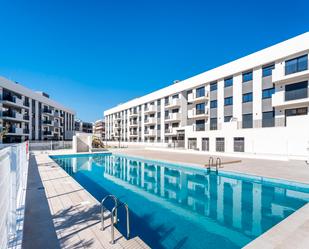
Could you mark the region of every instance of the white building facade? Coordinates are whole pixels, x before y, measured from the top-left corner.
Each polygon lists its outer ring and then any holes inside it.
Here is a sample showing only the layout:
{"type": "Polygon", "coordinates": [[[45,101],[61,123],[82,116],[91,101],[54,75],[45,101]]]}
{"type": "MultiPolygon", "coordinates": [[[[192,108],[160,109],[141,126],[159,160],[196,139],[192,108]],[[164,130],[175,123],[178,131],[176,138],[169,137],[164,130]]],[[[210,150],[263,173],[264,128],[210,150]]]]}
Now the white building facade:
{"type": "Polygon", "coordinates": [[[0,118],[0,130],[6,130],[5,134],[1,140],[0,143],[16,143],[28,140],[71,140],[74,132],[74,120],[75,112],[52,100],[49,97],[46,93],[33,91],[19,84],[2,77],[0,77],[0,109],[1,113],[0,118]]]}
{"type": "Polygon", "coordinates": [[[211,153],[284,155],[293,158],[303,158],[308,156],[309,128],[309,91],[308,84],[309,76],[308,63],[309,41],[309,32],[203,73],[115,107],[104,112],[106,127],[106,139],[140,143],[150,142],[167,143],[172,146],[203,151],[211,153]]]}

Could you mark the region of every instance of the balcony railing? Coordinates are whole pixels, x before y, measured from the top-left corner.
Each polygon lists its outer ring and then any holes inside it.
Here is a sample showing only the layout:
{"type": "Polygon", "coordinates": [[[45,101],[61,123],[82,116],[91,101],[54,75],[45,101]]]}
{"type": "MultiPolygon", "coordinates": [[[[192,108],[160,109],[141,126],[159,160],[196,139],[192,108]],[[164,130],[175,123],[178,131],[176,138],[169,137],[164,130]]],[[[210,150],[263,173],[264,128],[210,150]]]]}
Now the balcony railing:
{"type": "Polygon", "coordinates": [[[206,114],[206,110],[204,109],[196,109],[196,115],[206,114]]]}
{"type": "Polygon", "coordinates": [[[52,123],[52,121],[50,120],[43,120],[43,124],[51,125],[52,123]]]}
{"type": "Polygon", "coordinates": [[[301,88],[303,89],[299,89],[290,91],[286,91],[285,94],[285,101],[295,100],[300,99],[307,98],[308,96],[308,88],[301,88]]]}
{"type": "Polygon", "coordinates": [[[45,113],[52,114],[52,110],[47,108],[44,108],[43,111],[45,113]]]}
{"type": "Polygon", "coordinates": [[[51,135],[52,135],[52,132],[50,131],[43,131],[43,135],[48,135],[46,136],[51,135]]]}

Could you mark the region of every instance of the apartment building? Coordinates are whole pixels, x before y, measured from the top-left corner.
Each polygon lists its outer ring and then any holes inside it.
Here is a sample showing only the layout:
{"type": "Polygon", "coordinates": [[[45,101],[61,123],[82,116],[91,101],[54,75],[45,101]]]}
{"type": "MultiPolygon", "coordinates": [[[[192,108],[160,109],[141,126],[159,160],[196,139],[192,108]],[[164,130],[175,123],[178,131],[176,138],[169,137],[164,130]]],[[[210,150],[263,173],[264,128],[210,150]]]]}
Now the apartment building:
{"type": "Polygon", "coordinates": [[[283,155],[298,158],[302,158],[309,154],[309,123],[308,108],[309,104],[308,89],[309,72],[308,68],[309,32],[303,34],[221,66],[195,76],[115,107],[104,112],[106,127],[106,138],[110,140],[118,140],[132,142],[150,142],[167,143],[171,146],[180,147],[214,153],[241,153],[283,155]]]}
{"type": "Polygon", "coordinates": [[[93,133],[93,123],[89,122],[85,122],[80,120],[75,120],[75,132],[89,133],[93,133]]]}
{"type": "Polygon", "coordinates": [[[93,127],[93,132],[95,135],[103,140],[105,140],[105,123],[103,119],[101,119],[96,121],[95,120],[93,127]]]}
{"type": "Polygon", "coordinates": [[[15,143],[27,140],[71,140],[73,135],[74,126],[74,120],[75,112],[50,99],[48,94],[41,92],[35,92],[15,82],[9,80],[0,76],[0,129],[6,131],[0,143],[15,143]]]}

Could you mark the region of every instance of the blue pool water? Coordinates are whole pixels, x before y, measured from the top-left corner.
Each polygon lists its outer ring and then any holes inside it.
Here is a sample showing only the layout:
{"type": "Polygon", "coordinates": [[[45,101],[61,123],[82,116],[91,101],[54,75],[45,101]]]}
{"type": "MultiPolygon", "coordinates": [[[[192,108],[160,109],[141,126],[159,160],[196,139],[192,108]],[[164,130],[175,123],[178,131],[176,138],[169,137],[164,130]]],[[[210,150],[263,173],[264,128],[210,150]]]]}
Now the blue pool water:
{"type": "MultiPolygon", "coordinates": [[[[209,248],[241,248],[304,205],[309,201],[309,186],[276,180],[222,172],[218,174],[203,169],[111,154],[97,154],[95,155],[81,155],[51,156],[57,163],[95,197],[99,202],[108,194],[112,194],[129,205],[131,222],[131,237],[138,236],[153,248],[186,248],[190,249],[209,248]]],[[[120,224],[118,228],[125,235],[125,223],[124,214],[120,212],[120,224]]]]}

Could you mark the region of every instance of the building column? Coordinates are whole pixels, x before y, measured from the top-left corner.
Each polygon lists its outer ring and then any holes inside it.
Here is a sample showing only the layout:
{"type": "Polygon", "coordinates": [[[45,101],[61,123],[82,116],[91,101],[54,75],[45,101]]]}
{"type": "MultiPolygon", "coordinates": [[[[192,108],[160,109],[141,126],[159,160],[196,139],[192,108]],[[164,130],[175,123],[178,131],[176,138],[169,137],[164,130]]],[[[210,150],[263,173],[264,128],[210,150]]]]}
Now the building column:
{"type": "Polygon", "coordinates": [[[39,105],[38,101],[35,100],[35,140],[38,140],[39,138],[39,129],[40,131],[39,122],[39,105]]]}
{"type": "Polygon", "coordinates": [[[262,125],[262,68],[258,68],[253,70],[253,128],[260,128],[262,125]]]}
{"type": "Polygon", "coordinates": [[[237,119],[237,123],[238,122],[242,121],[242,75],[240,74],[235,76],[234,75],[233,82],[233,117],[237,119]]]}
{"type": "Polygon", "coordinates": [[[160,99],[160,103],[161,103],[160,108],[161,118],[160,116],[161,123],[160,121],[161,129],[161,142],[165,142],[165,113],[164,98],[162,99],[160,99]]]}
{"type": "Polygon", "coordinates": [[[217,82],[217,115],[218,129],[220,129],[222,128],[222,124],[224,121],[224,80],[221,80],[217,82]]]}

